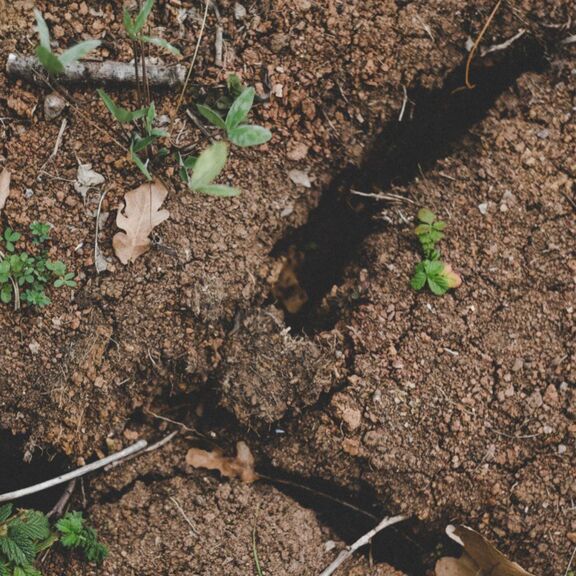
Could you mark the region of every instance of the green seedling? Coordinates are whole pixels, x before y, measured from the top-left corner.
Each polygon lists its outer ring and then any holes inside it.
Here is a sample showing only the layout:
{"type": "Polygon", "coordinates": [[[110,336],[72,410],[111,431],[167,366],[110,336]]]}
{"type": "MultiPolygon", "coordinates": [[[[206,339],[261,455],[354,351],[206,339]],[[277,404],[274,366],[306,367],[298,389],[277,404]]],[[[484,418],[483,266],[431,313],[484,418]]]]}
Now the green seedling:
{"type": "Polygon", "coordinates": [[[101,563],[108,554],[107,548],[98,541],[97,534],[94,529],[86,525],[81,513],[77,512],[70,512],[51,527],[48,518],[40,511],[25,509],[14,510],[12,503],[8,503],[0,506],[0,576],[42,576],[42,572],[38,567],[38,559],[41,553],[49,549],[59,542],[66,548],[80,550],[88,562],[101,563]]]}
{"type": "Polygon", "coordinates": [[[33,237],[31,241],[35,244],[41,244],[50,239],[51,224],[43,223],[35,221],[30,226],[31,233],[33,237]]]}
{"type": "Polygon", "coordinates": [[[227,93],[219,97],[214,104],[217,109],[226,113],[229,110],[233,103],[241,94],[247,88],[236,74],[230,74],[227,78],[226,85],[227,89],[227,93]]]}
{"type": "Polygon", "coordinates": [[[198,110],[210,123],[219,128],[225,130],[228,140],[239,147],[244,147],[257,146],[266,143],[271,139],[272,135],[268,129],[261,126],[247,124],[243,123],[248,116],[253,104],[255,95],[255,91],[252,86],[243,90],[230,107],[225,119],[216,111],[208,106],[200,104],[197,105],[198,110]]]}
{"type": "MultiPolygon", "coordinates": [[[[6,253],[0,252],[0,301],[6,304],[13,302],[15,310],[19,309],[22,301],[32,306],[43,307],[51,303],[46,293],[46,288],[52,280],[55,287],[75,287],[74,273],[68,272],[65,264],[60,261],[52,261],[48,259],[45,250],[39,250],[37,254],[31,255],[24,251],[20,252],[16,251],[15,243],[20,239],[21,235],[10,228],[6,228],[2,238],[6,253]]],[[[36,222],[31,225],[33,239],[32,243],[39,247],[48,239],[50,228],[48,224],[36,222]]]]}
{"type": "Polygon", "coordinates": [[[134,19],[128,10],[124,7],[123,20],[124,27],[128,37],[135,42],[142,42],[159,46],[176,55],[181,55],[180,51],[175,47],[164,39],[145,35],[143,31],[154,4],[154,0],[147,0],[134,19]]]}
{"type": "Polygon", "coordinates": [[[223,197],[228,197],[240,195],[240,190],[236,188],[212,183],[222,171],[227,162],[228,152],[228,146],[223,142],[218,142],[205,149],[197,158],[191,156],[186,158],[180,157],[180,176],[192,191],[208,195],[223,197]]]}
{"type": "Polygon", "coordinates": [[[444,236],[445,222],[438,220],[435,214],[427,208],[423,208],[418,213],[418,224],[415,229],[415,233],[418,237],[423,251],[424,259],[416,265],[411,281],[411,285],[414,290],[419,291],[427,285],[435,295],[442,295],[452,288],[457,288],[462,282],[461,277],[453,271],[451,266],[441,261],[439,251],[435,246],[444,236]]]}
{"type": "Polygon", "coordinates": [[[66,66],[71,64],[79,60],[95,49],[102,43],[98,40],[89,40],[81,42],[59,54],[55,54],[51,49],[49,32],[48,27],[41,13],[38,9],[34,9],[40,43],[36,50],[36,54],[41,64],[52,77],[63,72],[66,66]]]}
{"type": "MultiPolygon", "coordinates": [[[[134,124],[134,129],[131,135],[130,148],[130,155],[132,160],[146,178],[151,182],[152,176],[150,172],[148,155],[149,149],[153,151],[158,139],[168,136],[166,131],[160,129],[154,128],[154,123],[156,116],[156,110],[154,101],[148,106],[132,111],[117,105],[104,90],[98,88],[97,92],[107,108],[115,119],[122,124],[134,124]],[[140,153],[146,153],[147,157],[146,160],[141,160],[140,153]],[[139,128],[136,121],[141,121],[141,125],[139,128]]],[[[158,152],[157,156],[166,156],[167,150],[162,148],[158,152]]]]}

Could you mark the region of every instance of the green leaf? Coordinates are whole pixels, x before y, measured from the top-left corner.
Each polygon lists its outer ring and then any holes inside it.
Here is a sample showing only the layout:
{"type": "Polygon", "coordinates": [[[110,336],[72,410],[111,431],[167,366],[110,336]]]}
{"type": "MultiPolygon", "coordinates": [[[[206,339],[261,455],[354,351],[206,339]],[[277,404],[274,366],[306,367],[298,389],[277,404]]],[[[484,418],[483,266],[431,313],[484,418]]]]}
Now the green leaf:
{"type": "Polygon", "coordinates": [[[12,285],[10,284],[4,284],[1,289],[0,292],[0,300],[4,303],[6,304],[11,302],[12,300],[12,285]]]}
{"type": "Polygon", "coordinates": [[[197,192],[208,195],[222,197],[231,197],[240,195],[241,191],[237,188],[231,187],[224,185],[213,184],[205,186],[196,189],[197,192]]]}
{"type": "Polygon", "coordinates": [[[0,562],[0,576],[12,576],[12,571],[9,565],[3,561],[1,559],[0,562]]]}
{"type": "Polygon", "coordinates": [[[82,513],[76,511],[72,511],[65,514],[56,524],[57,530],[64,534],[77,534],[82,530],[84,525],[84,521],[82,513]]]}
{"type": "Polygon", "coordinates": [[[136,39],[135,25],[134,21],[131,16],[127,8],[124,8],[123,13],[123,24],[126,32],[131,39],[136,39]]]}
{"type": "Polygon", "coordinates": [[[436,260],[432,261],[427,260],[423,262],[425,271],[428,276],[435,276],[443,274],[444,264],[441,262],[436,260]]]}
{"type": "Polygon", "coordinates": [[[57,56],[44,46],[38,46],[36,49],[36,54],[39,60],[42,65],[51,76],[64,72],[64,67],[57,56]]]}
{"type": "Polygon", "coordinates": [[[28,510],[24,513],[23,520],[19,520],[12,523],[11,526],[13,530],[17,530],[20,537],[32,540],[42,540],[48,537],[50,533],[48,520],[43,513],[33,510],[28,510]]]}
{"type": "Polygon", "coordinates": [[[272,135],[270,131],[264,127],[253,125],[241,125],[229,131],[228,136],[231,142],[240,147],[258,146],[267,142],[271,139],[272,135]]]}
{"type": "Polygon", "coordinates": [[[437,221],[432,225],[434,229],[440,231],[444,230],[447,224],[443,221],[437,221]]]}
{"type": "Polygon", "coordinates": [[[101,43],[100,40],[86,40],[88,41],[81,42],[63,52],[59,57],[60,63],[64,66],[71,64],[79,60],[95,49],[99,47],[101,43]]]}
{"type": "Polygon", "coordinates": [[[246,119],[252,106],[255,94],[254,88],[250,87],[243,91],[233,103],[228,112],[225,123],[228,131],[232,130],[237,127],[240,123],[246,119]]]}
{"type": "Polygon", "coordinates": [[[198,104],[197,108],[201,115],[205,118],[212,124],[217,127],[226,130],[226,124],[223,118],[215,111],[206,105],[198,104]]]}
{"type": "Polygon", "coordinates": [[[419,236],[423,236],[429,234],[431,228],[430,224],[419,224],[414,230],[414,232],[419,236]]]}
{"type": "Polygon", "coordinates": [[[185,158],[180,155],[179,159],[180,163],[180,165],[189,170],[193,170],[195,166],[197,161],[197,157],[191,156],[189,156],[185,158]]]}
{"type": "Polygon", "coordinates": [[[58,276],[62,276],[66,274],[66,265],[62,261],[56,260],[58,261],[47,261],[46,264],[47,269],[51,271],[54,275],[58,276]]]}
{"type": "Polygon", "coordinates": [[[177,56],[181,55],[180,50],[174,46],[164,39],[155,37],[145,36],[145,35],[141,37],[144,42],[151,44],[156,45],[168,51],[177,56]]]}
{"type": "Polygon", "coordinates": [[[147,0],[137,16],[134,23],[134,33],[137,34],[141,31],[145,24],[153,8],[154,0],[147,0]]]}
{"type": "Polygon", "coordinates": [[[142,151],[152,144],[154,140],[154,136],[147,136],[143,138],[135,138],[132,144],[131,149],[133,153],[137,153],[142,151]]]}
{"type": "Polygon", "coordinates": [[[228,153],[227,145],[223,142],[218,142],[213,144],[203,151],[197,159],[195,164],[193,173],[189,183],[190,188],[197,189],[208,186],[221,172],[226,164],[228,153]]]}
{"type": "Polygon", "coordinates": [[[131,157],[132,161],[133,161],[148,181],[152,181],[153,178],[148,169],[147,164],[144,163],[133,149],[134,143],[133,141],[130,148],[131,157]]]}
{"type": "Polygon", "coordinates": [[[421,290],[424,286],[427,280],[427,276],[422,262],[416,266],[416,267],[410,283],[412,288],[417,291],[421,290]]]}
{"type": "Polygon", "coordinates": [[[432,211],[427,208],[423,208],[418,211],[418,212],[417,216],[419,221],[420,221],[427,224],[431,224],[436,220],[436,216],[432,211]]]}
{"type": "Polygon", "coordinates": [[[227,88],[230,93],[235,97],[239,96],[243,92],[245,88],[240,79],[236,74],[230,74],[227,79],[227,88]]]}
{"type": "Polygon", "coordinates": [[[40,42],[40,46],[44,47],[49,51],[51,51],[50,46],[50,37],[48,27],[41,13],[38,9],[34,8],[34,14],[36,19],[37,25],[37,29],[39,36],[40,42]]]}
{"type": "Polygon", "coordinates": [[[130,123],[145,116],[148,112],[148,108],[143,108],[132,111],[129,110],[117,105],[104,90],[98,88],[97,92],[107,108],[111,113],[115,119],[122,123],[130,123]]]}
{"type": "Polygon", "coordinates": [[[428,285],[431,291],[436,295],[442,295],[446,293],[448,289],[448,285],[446,279],[441,276],[429,276],[427,280],[428,280],[428,285]]]}
{"type": "Polygon", "coordinates": [[[1,506],[0,507],[0,523],[4,522],[9,518],[12,513],[13,508],[13,504],[11,503],[7,503],[1,506]]]}

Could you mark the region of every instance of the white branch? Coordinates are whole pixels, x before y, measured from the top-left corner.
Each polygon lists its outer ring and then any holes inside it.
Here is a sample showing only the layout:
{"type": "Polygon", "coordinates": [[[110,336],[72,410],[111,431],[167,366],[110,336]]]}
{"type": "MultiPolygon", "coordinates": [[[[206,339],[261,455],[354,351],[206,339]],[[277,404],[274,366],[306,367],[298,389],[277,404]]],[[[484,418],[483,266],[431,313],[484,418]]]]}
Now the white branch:
{"type": "Polygon", "coordinates": [[[407,519],[407,517],[402,515],[384,518],[377,526],[364,535],[353,544],[342,551],[340,553],[333,563],[322,572],[319,576],[331,576],[348,558],[352,556],[355,551],[361,547],[371,542],[374,536],[382,530],[392,525],[407,519]]]}
{"type": "Polygon", "coordinates": [[[140,451],[146,448],[147,444],[146,440],[140,440],[131,446],[111,455],[81,467],[71,472],[62,475],[50,480],[22,489],[0,495],[0,503],[16,499],[45,490],[57,485],[65,483],[73,479],[86,475],[86,474],[104,467],[117,460],[122,459],[132,454],[140,451]]]}

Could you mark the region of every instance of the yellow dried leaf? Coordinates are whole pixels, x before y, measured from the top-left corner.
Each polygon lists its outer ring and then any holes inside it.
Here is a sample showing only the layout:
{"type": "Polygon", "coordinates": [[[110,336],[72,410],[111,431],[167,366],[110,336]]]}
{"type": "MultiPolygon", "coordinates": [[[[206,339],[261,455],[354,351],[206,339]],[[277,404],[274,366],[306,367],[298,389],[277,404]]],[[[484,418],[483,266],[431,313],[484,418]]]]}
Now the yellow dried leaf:
{"type": "Polygon", "coordinates": [[[8,169],[4,168],[0,175],[0,211],[4,208],[6,201],[10,194],[10,188],[11,174],[8,169]]]}
{"type": "Polygon", "coordinates": [[[119,210],[116,219],[117,226],[124,231],[116,234],[113,238],[113,247],[116,255],[123,264],[133,261],[149,250],[150,244],[149,236],[153,229],[169,217],[169,212],[160,208],[168,193],[164,185],[160,181],[157,180],[144,184],[136,189],[126,193],[124,197],[125,205],[124,210],[119,210]]]}
{"type": "Polygon", "coordinates": [[[449,264],[444,264],[443,272],[443,276],[446,278],[449,288],[455,288],[459,287],[462,283],[462,279],[460,275],[451,268],[453,267],[449,264]]]}
{"type": "Polygon", "coordinates": [[[221,452],[217,450],[210,452],[195,448],[189,449],[186,458],[186,463],[196,468],[205,468],[211,470],[217,470],[224,476],[231,478],[239,478],[242,482],[251,483],[258,479],[258,476],[254,469],[254,458],[249,448],[243,441],[237,442],[237,455],[234,457],[229,457],[223,456],[221,452]]]}
{"type": "Polygon", "coordinates": [[[464,547],[463,555],[458,559],[448,557],[442,558],[436,563],[435,570],[436,576],[533,576],[517,564],[508,559],[480,534],[465,526],[448,526],[446,531],[449,536],[464,547]]]}

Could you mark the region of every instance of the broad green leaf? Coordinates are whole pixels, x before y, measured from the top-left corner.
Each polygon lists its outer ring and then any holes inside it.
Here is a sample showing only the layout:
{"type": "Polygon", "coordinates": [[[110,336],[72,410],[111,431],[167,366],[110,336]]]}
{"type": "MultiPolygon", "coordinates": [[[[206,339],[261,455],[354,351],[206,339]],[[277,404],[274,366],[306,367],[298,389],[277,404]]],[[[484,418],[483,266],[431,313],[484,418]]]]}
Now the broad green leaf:
{"type": "Polygon", "coordinates": [[[209,121],[213,125],[217,127],[226,130],[226,124],[221,116],[215,111],[206,105],[198,104],[197,108],[201,115],[209,121]]]}
{"type": "Polygon", "coordinates": [[[63,276],[66,272],[66,266],[63,261],[56,260],[58,261],[47,261],[46,265],[47,269],[51,271],[54,275],[59,276],[63,276]]]}
{"type": "Polygon", "coordinates": [[[12,512],[13,508],[13,504],[11,503],[7,503],[0,506],[0,523],[2,523],[6,521],[10,516],[12,512]]]}
{"type": "Polygon", "coordinates": [[[7,303],[11,302],[12,298],[12,285],[10,284],[4,284],[0,292],[0,298],[3,303],[7,303]]]}
{"type": "Polygon", "coordinates": [[[36,48],[36,54],[39,60],[42,65],[51,76],[53,76],[63,72],[64,71],[64,67],[57,56],[47,48],[41,45],[36,48]]]}
{"type": "Polygon", "coordinates": [[[189,156],[185,158],[183,157],[179,154],[179,159],[180,165],[189,170],[195,169],[194,168],[197,161],[197,157],[191,156],[189,156]]]}
{"type": "Polygon", "coordinates": [[[430,224],[419,224],[414,230],[414,232],[419,236],[427,234],[430,232],[430,224]]]}
{"type": "Polygon", "coordinates": [[[145,120],[146,126],[148,133],[150,133],[152,129],[153,122],[156,115],[156,110],[154,101],[152,101],[146,111],[146,115],[145,120]]]}
{"type": "Polygon", "coordinates": [[[443,271],[444,267],[443,263],[439,261],[430,261],[426,260],[423,264],[424,264],[424,268],[428,276],[434,276],[441,275],[443,271]]]}
{"type": "Polygon", "coordinates": [[[100,40],[88,40],[71,47],[62,53],[59,57],[60,62],[64,66],[68,65],[79,60],[95,49],[99,47],[101,43],[100,40]]]}
{"type": "Polygon", "coordinates": [[[145,24],[153,8],[154,0],[147,0],[135,19],[134,26],[134,31],[137,35],[141,31],[145,24]]]}
{"type": "Polygon", "coordinates": [[[143,108],[133,111],[124,108],[116,104],[104,90],[98,88],[97,92],[107,108],[114,117],[117,120],[122,123],[130,123],[145,116],[148,112],[148,108],[143,108]]]}
{"type": "Polygon", "coordinates": [[[227,79],[227,87],[229,92],[235,97],[239,96],[243,91],[244,87],[239,77],[235,74],[230,74],[227,79]]]}
{"type": "Polygon", "coordinates": [[[145,36],[145,35],[141,37],[143,41],[150,44],[156,45],[170,52],[175,55],[180,56],[181,54],[180,50],[174,46],[164,39],[155,37],[145,36]]]}
{"type": "Polygon", "coordinates": [[[444,230],[446,226],[446,222],[442,221],[437,221],[433,224],[433,228],[436,230],[440,231],[444,230]]]}
{"type": "Polygon", "coordinates": [[[429,234],[430,239],[434,244],[443,238],[444,238],[444,234],[441,232],[434,229],[432,229],[429,234]]]}
{"type": "Polygon", "coordinates": [[[154,140],[154,137],[150,136],[147,136],[143,138],[138,138],[133,141],[131,148],[132,152],[136,153],[140,152],[150,146],[154,140]]]}
{"type": "Polygon", "coordinates": [[[270,131],[264,127],[253,125],[241,125],[229,131],[228,136],[231,142],[240,147],[258,146],[267,142],[271,139],[272,135],[270,131]]]}
{"type": "Polygon", "coordinates": [[[226,164],[228,153],[227,145],[223,142],[218,142],[205,149],[197,158],[192,176],[188,185],[193,189],[198,189],[209,185],[221,172],[226,164]]]}
{"type": "Polygon", "coordinates": [[[426,282],[427,278],[426,273],[422,264],[423,263],[419,263],[416,267],[410,283],[412,288],[417,291],[422,289],[426,282]]]}
{"type": "Polygon", "coordinates": [[[231,197],[240,195],[241,191],[237,188],[231,187],[224,185],[213,184],[205,186],[196,189],[197,192],[208,195],[222,197],[231,197]]]}
{"type": "Polygon", "coordinates": [[[246,119],[252,106],[255,94],[255,91],[253,87],[249,87],[241,93],[231,106],[226,118],[226,127],[228,131],[232,130],[237,127],[240,123],[246,119]]]}
{"type": "Polygon", "coordinates": [[[49,51],[51,51],[50,44],[50,37],[48,27],[41,13],[38,9],[34,8],[34,12],[37,24],[37,29],[39,36],[40,41],[40,45],[45,48],[49,51]]]}
{"type": "Polygon", "coordinates": [[[436,219],[436,215],[430,210],[426,208],[421,208],[418,212],[417,216],[419,221],[420,221],[427,224],[432,224],[436,219]]]}
{"type": "Polygon", "coordinates": [[[436,295],[442,295],[446,293],[448,289],[447,281],[444,277],[440,276],[429,276],[427,280],[428,280],[428,285],[431,291],[436,295]]]}

